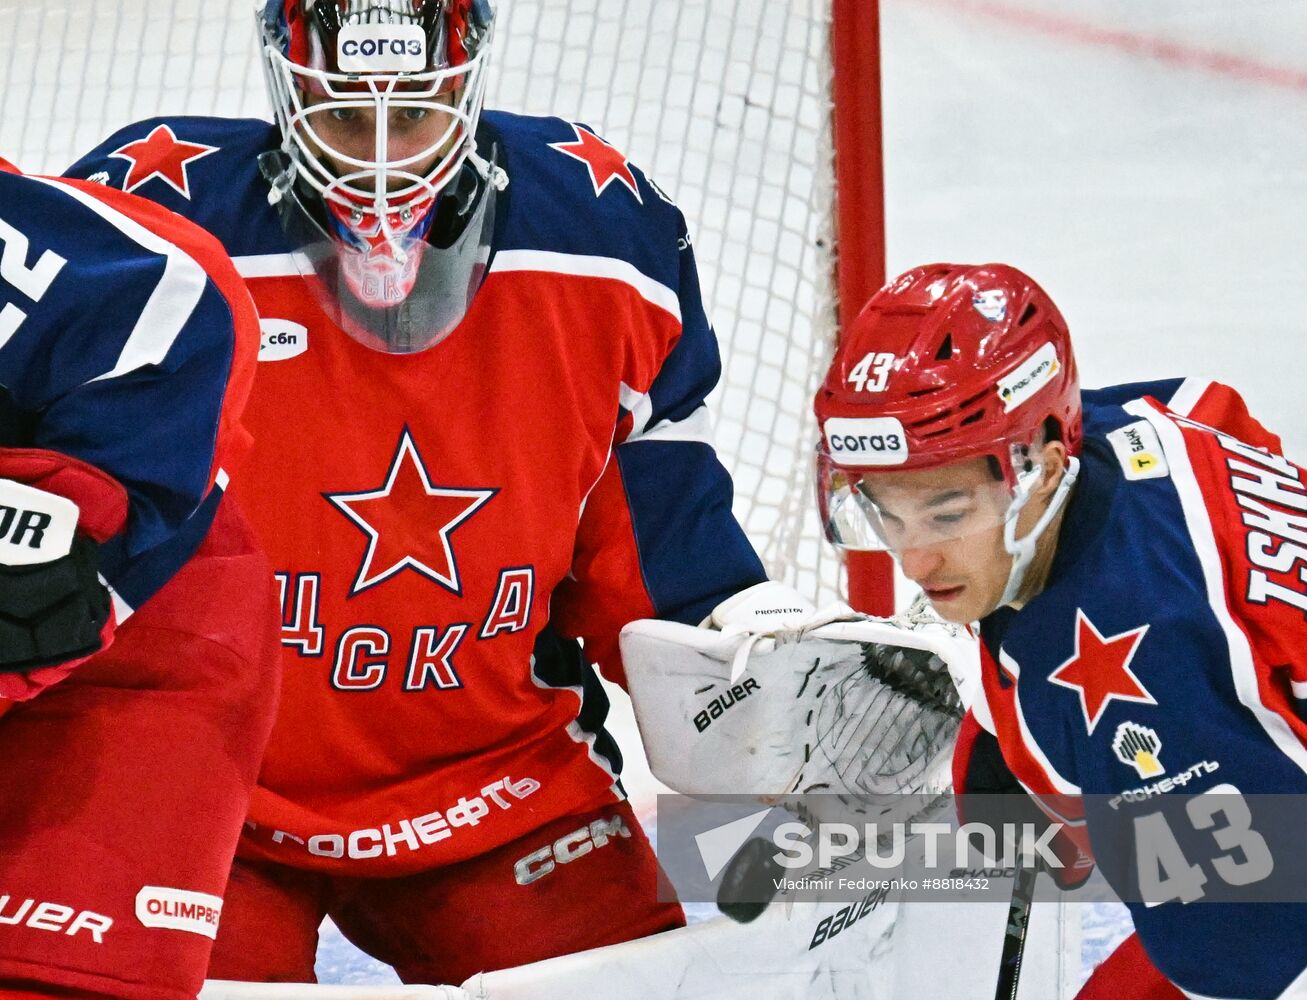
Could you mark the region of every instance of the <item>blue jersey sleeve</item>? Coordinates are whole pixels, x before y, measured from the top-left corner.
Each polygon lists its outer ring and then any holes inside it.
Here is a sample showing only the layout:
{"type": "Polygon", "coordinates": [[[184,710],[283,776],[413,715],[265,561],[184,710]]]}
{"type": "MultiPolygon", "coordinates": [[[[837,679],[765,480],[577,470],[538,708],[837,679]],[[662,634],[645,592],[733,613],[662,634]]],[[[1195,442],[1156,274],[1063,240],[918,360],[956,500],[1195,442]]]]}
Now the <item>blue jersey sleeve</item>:
{"type": "Polygon", "coordinates": [[[646,393],[631,393],[622,402],[621,432],[606,471],[588,499],[582,520],[573,577],[555,594],[568,632],[585,637],[590,656],[618,675],[616,633],[631,620],[653,616],[697,625],[721,599],[764,580],[765,571],[732,512],[733,485],[713,446],[706,398],[721,374],[717,341],[703,310],[693,250],[680,220],[678,293],[682,331],[646,393]]]}
{"type": "MultiPolygon", "coordinates": [[[[232,302],[174,232],[160,232],[83,187],[53,180],[0,175],[4,191],[3,236],[5,269],[0,277],[0,303],[7,318],[0,350],[0,433],[4,445],[52,450],[84,460],[119,480],[131,501],[126,532],[106,545],[102,559],[110,582],[137,557],[175,538],[226,474],[219,466],[219,439],[228,405],[237,343],[232,302]]],[[[128,599],[137,603],[149,594],[136,591],[128,599]]],[[[164,581],[142,582],[150,593],[164,581]]]]}
{"type": "Polygon", "coordinates": [[[1018,681],[1004,690],[999,676],[986,675],[989,707],[999,712],[1004,753],[1025,767],[1023,782],[1040,781],[1039,793],[1081,790],[1090,843],[1099,868],[1130,907],[1143,945],[1160,971],[1192,995],[1214,998],[1274,998],[1307,973],[1307,942],[1296,930],[1307,916],[1307,867],[1301,860],[1301,798],[1307,791],[1307,728],[1291,695],[1304,634],[1301,594],[1285,589],[1282,608],[1248,603],[1253,558],[1278,549],[1258,546],[1244,513],[1278,502],[1287,506],[1277,523],[1291,531],[1306,499],[1301,470],[1273,453],[1212,430],[1208,422],[1252,427],[1231,391],[1212,382],[1179,385],[1164,403],[1204,416],[1203,422],[1180,417],[1140,398],[1159,393],[1126,386],[1117,407],[1101,406],[1081,457],[1081,479],[1063,518],[1048,584],[1035,601],[985,625],[1001,642],[997,658],[1018,681]],[[1130,462],[1141,449],[1155,458],[1147,467],[1130,462]]]}

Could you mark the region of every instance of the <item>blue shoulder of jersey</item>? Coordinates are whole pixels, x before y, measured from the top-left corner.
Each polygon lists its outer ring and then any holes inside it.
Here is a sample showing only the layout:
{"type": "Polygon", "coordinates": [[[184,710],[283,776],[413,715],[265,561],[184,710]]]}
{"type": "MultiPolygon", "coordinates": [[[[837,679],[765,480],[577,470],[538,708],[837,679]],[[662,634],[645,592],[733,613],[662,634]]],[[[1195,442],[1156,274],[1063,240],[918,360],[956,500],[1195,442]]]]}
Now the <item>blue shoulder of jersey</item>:
{"type": "MultiPolygon", "coordinates": [[[[588,127],[561,120],[486,111],[477,140],[484,156],[493,153],[510,180],[500,200],[500,218],[496,225],[495,250],[533,250],[625,260],[649,278],[674,290],[678,286],[678,248],[688,242],[684,220],[675,205],[636,167],[588,127]]],[[[67,175],[96,181],[143,195],[188,218],[218,237],[233,257],[286,252],[288,246],[275,210],[267,204],[268,184],[259,171],[258,156],[280,147],[278,128],[263,120],[204,117],[170,117],[143,120],[118,131],[69,168],[67,175]]]]}
{"type": "Polygon", "coordinates": [[[287,252],[286,239],[277,214],[267,201],[269,185],[259,172],[258,156],[279,147],[280,135],[277,127],[263,120],[181,116],[142,120],[118,131],[66,170],[66,176],[88,179],[146,197],[193,221],[218,238],[232,257],[287,252]]]}
{"type": "Polygon", "coordinates": [[[484,156],[496,146],[498,163],[508,173],[509,185],[504,193],[507,210],[496,232],[496,251],[532,250],[621,259],[654,281],[674,290],[678,289],[678,248],[689,244],[683,217],[671,200],[619,151],[586,126],[556,118],[522,116],[489,110],[483,116],[479,145],[484,156]]]}
{"type": "Polygon", "coordinates": [[[1082,391],[1082,400],[1084,412],[1085,436],[1089,437],[1101,430],[1106,431],[1139,418],[1129,416],[1120,408],[1127,403],[1145,396],[1150,396],[1167,406],[1187,379],[1177,378],[1120,384],[1082,391]]]}
{"type": "MultiPolygon", "coordinates": [[[[1059,775],[1087,793],[1116,793],[1141,783],[1132,761],[1114,750],[1118,735],[1133,728],[1153,731],[1167,748],[1174,774],[1186,773],[1212,756],[1214,735],[1260,741],[1264,738],[1243,709],[1231,670],[1227,639],[1213,606],[1204,569],[1189,530],[1182,502],[1157,438],[1142,419],[1119,405],[1144,393],[1165,402],[1165,387],[1178,382],[1122,387],[1084,394],[1086,433],[1079,480],[1062,520],[1056,553],[1045,589],[1019,612],[1001,611],[983,623],[987,641],[1018,664],[1021,706],[1035,740],[1059,775]],[[1131,461],[1141,443],[1144,450],[1162,452],[1163,462],[1139,468],[1131,461]]],[[[1294,786],[1299,777],[1290,761],[1270,752],[1239,778],[1250,791],[1294,786]]],[[[1238,770],[1232,757],[1223,776],[1194,782],[1197,791],[1238,770]]]]}
{"type": "Polygon", "coordinates": [[[42,448],[82,459],[117,479],[127,491],[132,510],[126,530],[101,548],[101,570],[128,605],[137,606],[151,595],[192,552],[207,529],[218,494],[208,491],[235,345],[230,302],[183,246],[97,198],[92,190],[55,180],[0,173],[0,202],[6,205],[0,239],[24,264],[0,281],[0,445],[42,448]],[[156,552],[151,572],[140,572],[138,562],[145,552],[156,552]]]}

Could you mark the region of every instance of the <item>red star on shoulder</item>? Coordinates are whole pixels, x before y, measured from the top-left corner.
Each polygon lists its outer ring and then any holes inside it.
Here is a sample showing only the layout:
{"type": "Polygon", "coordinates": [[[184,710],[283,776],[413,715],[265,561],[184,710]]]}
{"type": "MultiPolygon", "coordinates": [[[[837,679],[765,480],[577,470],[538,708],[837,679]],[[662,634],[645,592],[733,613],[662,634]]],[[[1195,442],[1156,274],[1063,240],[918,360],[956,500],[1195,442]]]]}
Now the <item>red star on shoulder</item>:
{"type": "Polygon", "coordinates": [[[1048,676],[1050,682],[1078,692],[1089,733],[1093,732],[1107,705],[1113,699],[1150,704],[1158,704],[1128,666],[1147,630],[1148,624],[1106,639],[1081,610],[1077,609],[1075,653],[1048,676]]]}
{"type": "Polygon", "coordinates": [[[145,139],[126,144],[108,155],[130,161],[131,165],[123,186],[125,191],[132,192],[151,179],[157,176],[189,201],[191,197],[187,167],[189,163],[216,151],[218,147],[179,140],[168,125],[159,125],[145,139]]]}
{"type": "Polygon", "coordinates": [[[573,124],[576,140],[572,142],[550,143],[550,147],[586,165],[597,197],[614,181],[618,181],[630,191],[642,205],[642,198],[637,186],[636,179],[624,154],[588,130],[573,124]]]}
{"type": "Polygon", "coordinates": [[[449,535],[498,492],[494,489],[464,489],[433,486],[407,426],[403,431],[384,484],[375,490],[323,495],[368,536],[368,546],[350,592],[350,597],[391,577],[407,566],[461,597],[461,583],[449,535]]]}

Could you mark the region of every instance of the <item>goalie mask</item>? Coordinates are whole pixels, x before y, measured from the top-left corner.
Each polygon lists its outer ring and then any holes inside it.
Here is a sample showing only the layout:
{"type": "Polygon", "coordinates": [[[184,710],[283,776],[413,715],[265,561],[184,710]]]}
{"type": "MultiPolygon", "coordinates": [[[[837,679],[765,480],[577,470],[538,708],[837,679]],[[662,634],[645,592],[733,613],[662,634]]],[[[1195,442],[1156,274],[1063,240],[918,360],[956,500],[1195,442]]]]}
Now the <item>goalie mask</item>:
{"type": "Polygon", "coordinates": [[[301,252],[296,257],[328,314],[351,335],[374,348],[399,353],[421,350],[441,340],[462,319],[484,273],[493,226],[495,190],[505,183],[503,172],[476,150],[475,135],[483,101],[494,15],[489,0],[268,0],[258,18],[267,80],[283,142],[279,152],[262,157],[260,167],[272,186],[271,198],[301,252]]]}
{"type": "Polygon", "coordinates": [[[1014,558],[1000,604],[1016,599],[1037,541],[1064,502],[1075,480],[1081,437],[1081,404],[1075,364],[1066,323],[1049,297],[1032,279],[1010,266],[995,264],[976,266],[940,264],[915,268],[879,290],[846,332],[814,406],[822,434],[817,451],[818,502],[828,539],[838,547],[851,550],[887,549],[899,556],[911,549],[928,549],[1002,527],[1005,550],[1014,558]],[[1043,465],[1032,457],[1047,440],[1062,440],[1070,457],[1058,488],[1034,528],[1023,537],[1016,537],[1017,516],[1043,480],[1043,465]]]}

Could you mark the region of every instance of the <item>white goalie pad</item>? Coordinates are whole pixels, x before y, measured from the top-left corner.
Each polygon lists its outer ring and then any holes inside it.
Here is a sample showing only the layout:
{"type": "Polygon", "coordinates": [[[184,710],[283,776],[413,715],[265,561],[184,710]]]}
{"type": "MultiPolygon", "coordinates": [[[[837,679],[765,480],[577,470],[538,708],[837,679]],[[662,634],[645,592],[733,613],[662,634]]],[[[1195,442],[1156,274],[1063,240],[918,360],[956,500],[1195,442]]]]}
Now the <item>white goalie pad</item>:
{"type": "MultiPolygon", "coordinates": [[[[1007,921],[1004,903],[904,903],[891,898],[881,901],[772,904],[755,923],[742,925],[721,917],[650,937],[472,977],[460,987],[379,985],[333,986],[207,982],[199,1000],[575,1000],[592,997],[619,1000],[799,1000],[991,1000],[1007,921]]],[[[1065,1000],[1073,995],[1080,980],[1078,907],[1051,902],[1034,904],[1017,1000],[1065,1000]]]]}
{"type": "Polygon", "coordinates": [[[637,721],[653,773],[673,789],[686,794],[782,794],[817,791],[863,795],[944,791],[948,785],[948,758],[961,709],[948,677],[975,671],[976,643],[963,631],[940,622],[855,618],[804,629],[784,629],[770,633],[714,630],[652,620],[630,623],[621,634],[621,649],[637,721]]]}

